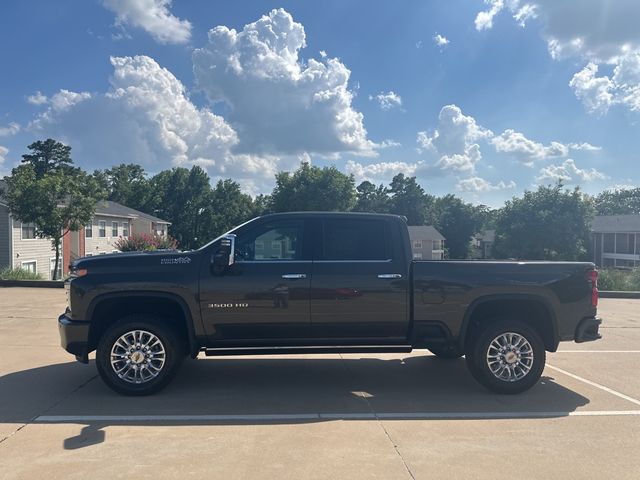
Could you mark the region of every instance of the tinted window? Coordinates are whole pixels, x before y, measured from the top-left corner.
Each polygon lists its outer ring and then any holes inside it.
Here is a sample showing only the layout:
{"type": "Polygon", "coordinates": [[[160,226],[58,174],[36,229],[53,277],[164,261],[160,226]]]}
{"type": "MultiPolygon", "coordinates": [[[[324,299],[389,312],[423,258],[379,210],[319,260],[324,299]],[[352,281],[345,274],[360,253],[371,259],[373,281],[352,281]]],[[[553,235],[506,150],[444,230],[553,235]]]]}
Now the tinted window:
{"type": "Polygon", "coordinates": [[[380,220],[350,219],[328,219],[324,221],[323,236],[323,260],[385,260],[390,257],[386,247],[387,241],[385,222],[380,220]]]}
{"type": "Polygon", "coordinates": [[[240,235],[236,242],[236,260],[243,261],[296,260],[302,259],[303,225],[304,221],[287,221],[264,224],[240,235]]]}

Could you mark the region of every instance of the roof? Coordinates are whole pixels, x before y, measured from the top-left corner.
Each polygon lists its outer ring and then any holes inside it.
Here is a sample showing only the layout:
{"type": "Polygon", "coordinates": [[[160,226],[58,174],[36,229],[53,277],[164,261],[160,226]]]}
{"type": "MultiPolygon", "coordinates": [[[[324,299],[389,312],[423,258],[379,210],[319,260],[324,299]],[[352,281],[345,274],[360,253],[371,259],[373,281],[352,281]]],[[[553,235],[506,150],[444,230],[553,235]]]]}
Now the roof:
{"type": "Polygon", "coordinates": [[[604,233],[625,232],[640,232],[640,215],[606,215],[604,216],[595,216],[592,221],[591,228],[592,232],[604,233]]]}
{"type": "Polygon", "coordinates": [[[435,227],[427,225],[422,226],[408,226],[410,238],[422,239],[441,240],[445,240],[445,238],[435,227]]]}
{"type": "Polygon", "coordinates": [[[171,223],[156,217],[123,205],[113,201],[104,200],[97,203],[95,213],[97,215],[113,216],[117,217],[134,218],[143,218],[156,223],[161,223],[169,225],[171,223]]]}

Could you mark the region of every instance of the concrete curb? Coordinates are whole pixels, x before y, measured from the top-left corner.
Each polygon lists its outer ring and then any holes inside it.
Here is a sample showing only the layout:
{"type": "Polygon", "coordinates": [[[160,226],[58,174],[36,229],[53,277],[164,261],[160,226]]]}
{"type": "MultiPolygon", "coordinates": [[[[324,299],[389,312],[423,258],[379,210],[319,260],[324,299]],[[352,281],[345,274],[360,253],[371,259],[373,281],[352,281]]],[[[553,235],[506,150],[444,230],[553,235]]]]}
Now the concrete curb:
{"type": "Polygon", "coordinates": [[[64,288],[64,281],[30,280],[0,280],[0,287],[27,287],[50,288],[64,288]]]}
{"type": "Polygon", "coordinates": [[[599,294],[600,298],[623,298],[636,299],[640,299],[640,291],[600,291],[599,294]]]}

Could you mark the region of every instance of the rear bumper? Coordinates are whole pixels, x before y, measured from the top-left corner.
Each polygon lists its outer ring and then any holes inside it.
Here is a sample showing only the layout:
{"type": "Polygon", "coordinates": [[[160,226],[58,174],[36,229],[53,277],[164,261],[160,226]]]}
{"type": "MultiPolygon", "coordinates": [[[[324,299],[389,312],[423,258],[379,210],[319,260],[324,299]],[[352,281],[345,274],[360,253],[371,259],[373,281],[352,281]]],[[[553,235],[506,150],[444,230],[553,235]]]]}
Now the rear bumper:
{"type": "Polygon", "coordinates": [[[599,331],[599,327],[602,322],[600,318],[591,317],[587,317],[580,322],[576,328],[575,335],[575,343],[581,343],[598,340],[602,337],[599,331]]]}
{"type": "Polygon", "coordinates": [[[77,360],[83,363],[87,363],[88,359],[88,339],[90,322],[70,319],[65,313],[58,318],[58,324],[61,346],[68,352],[76,356],[77,360]]]}

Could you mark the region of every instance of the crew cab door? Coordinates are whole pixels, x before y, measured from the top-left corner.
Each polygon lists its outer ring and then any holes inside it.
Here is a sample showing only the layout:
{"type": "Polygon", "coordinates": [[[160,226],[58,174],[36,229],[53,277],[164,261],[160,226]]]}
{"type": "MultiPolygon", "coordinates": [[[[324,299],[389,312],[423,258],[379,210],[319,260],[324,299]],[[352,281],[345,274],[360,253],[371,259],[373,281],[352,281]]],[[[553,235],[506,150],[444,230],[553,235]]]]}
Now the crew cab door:
{"type": "Polygon", "coordinates": [[[328,217],[318,220],[311,289],[311,321],[314,338],[350,344],[377,342],[384,343],[401,343],[406,341],[409,322],[407,304],[408,267],[406,259],[394,251],[393,242],[401,242],[401,238],[396,239],[390,222],[382,218],[353,216],[348,218],[328,217]]]}
{"type": "Polygon", "coordinates": [[[237,231],[235,243],[235,261],[221,274],[213,274],[208,265],[202,266],[200,287],[200,304],[203,321],[210,343],[224,345],[237,341],[243,346],[259,345],[263,341],[273,346],[274,339],[308,338],[310,329],[309,299],[311,272],[311,248],[308,240],[307,221],[303,219],[273,219],[254,222],[237,231]]]}

